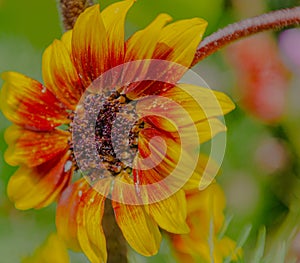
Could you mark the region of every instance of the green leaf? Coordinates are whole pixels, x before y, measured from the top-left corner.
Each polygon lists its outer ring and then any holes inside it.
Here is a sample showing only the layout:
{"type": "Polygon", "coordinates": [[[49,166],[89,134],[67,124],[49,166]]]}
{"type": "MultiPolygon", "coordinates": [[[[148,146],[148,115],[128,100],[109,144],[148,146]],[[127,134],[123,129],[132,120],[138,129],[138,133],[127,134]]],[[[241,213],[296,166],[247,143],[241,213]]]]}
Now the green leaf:
{"type": "MultiPolygon", "coordinates": [[[[243,247],[247,240],[250,234],[252,229],[252,225],[246,225],[243,230],[242,230],[240,235],[237,241],[236,249],[235,250],[233,254],[236,254],[239,249],[243,247]]],[[[224,263],[228,263],[231,262],[232,257],[230,256],[224,260],[224,263]]]]}
{"type": "Polygon", "coordinates": [[[262,260],[264,253],[265,248],[266,234],[266,229],[264,225],[259,231],[258,236],[256,247],[255,249],[253,258],[251,262],[254,263],[258,263],[262,262],[262,260]]]}
{"type": "Polygon", "coordinates": [[[225,221],[218,235],[218,239],[222,239],[224,236],[230,224],[231,223],[234,216],[232,215],[228,215],[230,216],[226,216],[225,221]]]}

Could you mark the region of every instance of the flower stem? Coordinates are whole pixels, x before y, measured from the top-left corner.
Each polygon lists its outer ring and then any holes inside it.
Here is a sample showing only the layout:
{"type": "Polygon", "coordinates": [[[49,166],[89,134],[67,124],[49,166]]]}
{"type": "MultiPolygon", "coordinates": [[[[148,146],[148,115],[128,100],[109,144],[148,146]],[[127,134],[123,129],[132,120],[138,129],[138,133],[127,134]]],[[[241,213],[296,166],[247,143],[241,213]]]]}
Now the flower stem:
{"type": "Polygon", "coordinates": [[[60,0],[59,3],[63,20],[63,25],[65,30],[67,30],[72,29],[79,15],[88,7],[94,4],[92,0],[60,0]]]}
{"type": "Polygon", "coordinates": [[[110,199],[106,199],[104,213],[102,223],[104,234],[105,234],[107,247],[108,257],[107,263],[126,263],[128,262],[127,257],[127,249],[126,242],[121,231],[116,222],[113,208],[112,207],[111,201],[110,199]]]}
{"type": "Polygon", "coordinates": [[[284,9],[275,11],[261,15],[251,18],[246,19],[229,25],[222,29],[221,29],[207,37],[200,43],[197,50],[193,61],[191,67],[193,66],[203,59],[219,50],[221,48],[235,41],[244,37],[268,30],[278,30],[284,27],[300,24],[300,7],[293,7],[295,8],[284,9]]]}

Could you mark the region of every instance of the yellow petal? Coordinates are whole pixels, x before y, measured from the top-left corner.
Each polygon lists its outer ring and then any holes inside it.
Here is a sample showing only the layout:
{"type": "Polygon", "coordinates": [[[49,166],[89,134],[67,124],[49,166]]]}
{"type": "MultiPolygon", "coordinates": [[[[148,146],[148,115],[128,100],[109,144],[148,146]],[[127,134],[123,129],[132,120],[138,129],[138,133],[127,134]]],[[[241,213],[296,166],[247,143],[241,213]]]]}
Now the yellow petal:
{"type": "Polygon", "coordinates": [[[162,180],[166,177],[154,169],[143,169],[145,168],[140,158],[136,158],[134,162],[133,176],[134,178],[135,189],[141,199],[141,203],[146,205],[147,204],[151,204],[168,198],[175,192],[166,181],[162,180]]]}
{"type": "Polygon", "coordinates": [[[225,208],[225,198],[224,193],[221,187],[217,183],[213,183],[205,189],[201,191],[197,190],[192,191],[187,194],[187,204],[188,214],[191,214],[197,212],[198,214],[202,214],[201,222],[203,223],[198,228],[200,232],[204,232],[204,228],[206,232],[210,230],[208,228],[211,220],[213,220],[214,225],[214,229],[216,233],[220,230],[223,224],[224,220],[224,216],[223,211],[225,208]]]}
{"type": "Polygon", "coordinates": [[[235,241],[226,236],[220,240],[216,240],[215,245],[216,248],[214,252],[215,262],[218,262],[223,263],[224,259],[228,257],[230,257],[232,261],[237,261],[242,255],[242,251],[241,249],[237,249],[235,241]]]}
{"type": "Polygon", "coordinates": [[[72,38],[73,30],[68,30],[70,31],[67,31],[62,35],[61,40],[63,43],[69,54],[71,55],[72,49],[72,38]]]}
{"type": "MultiPolygon", "coordinates": [[[[199,142],[202,143],[209,141],[211,139],[221,132],[225,132],[227,130],[226,127],[219,119],[215,118],[210,118],[206,121],[203,121],[195,124],[198,132],[199,138],[199,142]]],[[[187,132],[183,134],[186,136],[188,136],[188,132],[187,132]]]]}
{"type": "Polygon", "coordinates": [[[235,105],[229,97],[224,93],[217,91],[211,90],[207,88],[197,86],[189,84],[178,84],[179,90],[174,90],[174,97],[172,97],[172,90],[166,91],[166,96],[167,96],[176,100],[176,102],[180,103],[180,101],[177,101],[177,95],[183,96],[183,105],[188,111],[192,113],[195,118],[199,120],[201,117],[196,118],[197,113],[190,108],[194,106],[197,110],[200,106],[201,110],[200,115],[203,114],[208,118],[224,115],[235,109],[235,105]],[[192,101],[187,99],[191,97],[198,103],[196,104],[190,102],[192,101]],[[191,103],[189,107],[188,103],[191,103]],[[185,92],[181,92],[180,90],[184,91],[185,92]]]}
{"type": "MultiPolygon", "coordinates": [[[[150,122],[158,128],[171,132],[178,132],[180,127],[191,126],[209,118],[211,118],[223,115],[229,112],[235,108],[233,103],[228,96],[223,93],[215,91],[205,88],[188,84],[178,84],[177,86],[159,94],[161,97],[147,97],[138,101],[137,106],[137,111],[140,116],[147,116],[146,120],[150,122]]],[[[212,132],[214,135],[216,132],[212,132]]]]}
{"type": "Polygon", "coordinates": [[[21,166],[10,179],[9,181],[7,190],[9,198],[15,203],[16,208],[23,210],[34,208],[41,208],[46,206],[53,202],[68,184],[73,170],[69,163],[67,164],[69,157],[69,153],[65,153],[64,155],[61,154],[55,158],[41,165],[31,168],[21,166]]]}
{"type": "MultiPolygon", "coordinates": [[[[126,86],[122,92],[124,92],[128,98],[133,99],[139,96],[139,94],[149,85],[148,83],[145,87],[144,82],[140,83],[141,82],[136,83],[136,79],[147,79],[148,74],[152,75],[155,65],[153,66],[154,61],[148,60],[151,59],[161,31],[165,24],[171,20],[170,16],[166,14],[160,14],[153,22],[144,29],[137,32],[132,35],[126,42],[126,47],[125,62],[136,61],[125,65],[123,69],[123,82],[132,84],[126,86]]],[[[151,83],[154,81],[150,81],[151,83]]]]}
{"type": "Polygon", "coordinates": [[[111,67],[108,63],[108,59],[107,36],[105,27],[102,19],[100,13],[99,6],[98,4],[90,7],[85,10],[78,18],[74,26],[72,40],[72,51],[73,61],[79,75],[84,86],[87,88],[91,82],[97,78],[101,74],[111,67]]]}
{"type": "Polygon", "coordinates": [[[198,191],[199,189],[206,188],[213,180],[217,174],[219,170],[220,166],[211,158],[203,154],[200,154],[198,160],[197,164],[193,173],[186,183],[183,187],[184,190],[191,190],[195,189],[198,191]]]}
{"type": "MultiPolygon", "coordinates": [[[[184,127],[179,127],[179,132],[177,133],[172,133],[173,138],[175,138],[178,142],[179,140],[183,141],[188,144],[195,144],[195,136],[197,136],[198,134],[199,143],[203,143],[208,141],[221,132],[225,132],[227,130],[225,125],[219,119],[215,118],[211,118],[195,123],[193,123],[184,127]],[[196,131],[197,135],[195,133],[196,131]]],[[[171,132],[172,130],[168,127],[163,129],[171,132]]],[[[164,122],[161,119],[160,123],[164,122]]]]}
{"type": "Polygon", "coordinates": [[[169,61],[175,62],[184,66],[189,67],[194,57],[195,52],[199,43],[201,40],[207,25],[207,23],[205,20],[198,18],[191,19],[178,21],[166,26],[161,32],[158,42],[161,45],[158,45],[156,53],[158,55],[153,57],[158,59],[162,58],[169,61]]]}
{"type": "Polygon", "coordinates": [[[22,263],[68,263],[71,261],[70,260],[66,246],[62,239],[55,233],[54,233],[50,235],[42,246],[37,248],[33,255],[22,260],[22,263]]]}
{"type": "MultiPolygon", "coordinates": [[[[112,205],[114,210],[116,221],[122,232],[125,238],[131,247],[139,253],[145,256],[151,256],[157,253],[159,249],[161,240],[161,235],[158,227],[156,222],[147,214],[143,205],[128,205],[122,202],[112,201],[112,205]]],[[[123,182],[116,180],[114,186],[112,194],[114,199],[114,195],[118,195],[119,200],[128,200],[128,196],[119,196],[122,192],[123,182]]],[[[135,195],[131,195],[132,200],[139,198],[135,195]]],[[[139,203],[137,199],[135,203],[139,203]]],[[[129,193],[123,193],[126,195],[129,193]]]]}
{"type": "Polygon", "coordinates": [[[101,16],[107,33],[108,49],[108,54],[110,62],[110,66],[113,67],[123,63],[124,59],[125,49],[125,42],[124,44],[125,39],[124,32],[125,18],[127,13],[129,9],[133,4],[135,0],[124,0],[126,1],[121,1],[110,5],[101,12],[101,16]]]}
{"type": "Polygon", "coordinates": [[[69,248],[76,251],[80,251],[81,249],[77,236],[77,220],[76,220],[78,212],[80,202],[83,197],[83,195],[87,192],[90,187],[86,180],[83,178],[74,183],[69,185],[62,193],[58,201],[56,213],[56,226],[58,234],[63,238],[69,248]]]}
{"type": "Polygon", "coordinates": [[[166,199],[149,205],[149,213],[154,219],[160,227],[169,232],[179,234],[188,233],[189,229],[186,223],[186,217],[187,213],[186,204],[185,194],[183,190],[179,190],[178,192],[166,199]]]}
{"type": "MultiPolygon", "coordinates": [[[[193,171],[197,164],[197,160],[194,160],[192,151],[194,151],[193,147],[188,146],[184,148],[171,137],[167,134],[159,130],[152,128],[144,128],[139,134],[139,140],[138,145],[139,153],[144,161],[144,170],[154,169],[164,177],[170,176],[168,180],[168,185],[173,193],[182,187],[192,175],[193,171]]],[[[194,157],[198,157],[198,153],[194,152],[194,157]]]]}
{"type": "MultiPolygon", "coordinates": [[[[163,97],[159,96],[149,96],[139,100],[136,107],[137,113],[141,116],[145,116],[144,119],[160,129],[170,132],[179,132],[179,128],[185,126],[193,124],[194,122],[188,111],[184,107],[177,103],[176,98],[174,99],[173,97],[169,98],[166,96],[163,97]]],[[[191,101],[194,99],[190,98],[190,100],[191,101]]]]}
{"type": "MultiPolygon", "coordinates": [[[[200,41],[207,24],[207,22],[199,18],[179,21],[169,25],[165,26],[172,19],[167,15],[161,14],[145,29],[134,34],[126,43],[126,54],[125,61],[130,61],[140,59],[154,59],[147,65],[145,61],[141,62],[142,66],[127,70],[129,71],[142,72],[144,79],[149,76],[151,80],[154,78],[162,80],[166,83],[175,83],[179,81],[183,75],[188,69],[194,57],[195,52],[200,41]],[[171,61],[168,63],[165,61],[171,61]]],[[[126,91],[127,96],[130,98],[136,98],[136,93],[140,94],[140,93],[144,92],[149,93],[144,90],[155,90],[155,82],[150,80],[146,85],[139,85],[136,87],[129,87],[126,91]]],[[[135,78],[128,78],[130,83],[135,78]]]]}
{"type": "Polygon", "coordinates": [[[76,219],[77,223],[77,231],[78,241],[80,245],[82,250],[86,255],[92,263],[99,263],[106,262],[107,258],[106,241],[102,227],[102,220],[104,209],[105,197],[101,195],[92,188],[88,192],[84,194],[80,202],[76,219]]]}
{"type": "Polygon", "coordinates": [[[222,263],[227,256],[232,256],[233,261],[237,259],[241,252],[233,253],[235,252],[235,242],[227,237],[223,237],[220,241],[217,236],[224,222],[224,216],[223,211],[225,207],[225,199],[224,194],[220,186],[214,183],[202,191],[195,190],[193,191],[189,191],[186,196],[188,211],[187,222],[191,230],[188,234],[176,235],[172,235],[171,238],[172,243],[175,248],[176,253],[180,259],[188,260],[191,262],[198,262],[198,260],[204,263],[215,262],[222,263]]]}
{"type": "Polygon", "coordinates": [[[54,158],[62,152],[67,150],[68,146],[68,140],[70,136],[69,132],[58,130],[47,132],[37,132],[28,130],[16,125],[12,125],[6,130],[5,135],[5,140],[8,145],[7,149],[4,156],[6,162],[12,166],[21,165],[25,165],[29,167],[32,167],[40,165],[54,158]]]}
{"type": "MultiPolygon", "coordinates": [[[[104,233],[102,227],[102,220],[104,209],[105,196],[100,195],[95,189],[90,187],[86,180],[82,178],[71,185],[63,192],[59,200],[57,208],[56,219],[57,231],[63,238],[68,245],[70,247],[75,250],[82,250],[92,263],[99,263],[106,262],[107,259],[106,244],[104,233]]],[[[101,181],[102,187],[101,185],[102,192],[104,186],[107,193],[108,191],[110,181],[101,181]]]]}
{"type": "Polygon", "coordinates": [[[50,92],[47,88],[37,81],[18,73],[12,72],[7,72],[2,74],[2,77],[5,81],[1,91],[0,100],[2,112],[9,120],[28,129],[45,131],[46,130],[52,130],[56,127],[64,123],[69,123],[66,110],[52,92],[50,92]]]}
{"type": "Polygon", "coordinates": [[[132,35],[126,43],[126,51],[125,62],[135,60],[148,59],[152,58],[158,39],[161,34],[162,29],[166,23],[171,21],[171,17],[166,14],[160,14],[151,24],[144,29],[139,31],[132,35]]]}
{"type": "Polygon", "coordinates": [[[159,249],[161,240],[161,235],[157,225],[146,213],[143,207],[144,206],[126,205],[114,202],[113,203],[114,209],[117,222],[125,238],[131,247],[139,253],[145,256],[151,256],[157,253],[159,249]]]}
{"type": "Polygon", "coordinates": [[[44,82],[48,89],[63,103],[70,109],[74,110],[78,102],[83,91],[83,88],[80,79],[74,66],[71,60],[68,50],[63,42],[59,40],[55,40],[45,51],[43,55],[42,66],[43,76],[44,82]]]}

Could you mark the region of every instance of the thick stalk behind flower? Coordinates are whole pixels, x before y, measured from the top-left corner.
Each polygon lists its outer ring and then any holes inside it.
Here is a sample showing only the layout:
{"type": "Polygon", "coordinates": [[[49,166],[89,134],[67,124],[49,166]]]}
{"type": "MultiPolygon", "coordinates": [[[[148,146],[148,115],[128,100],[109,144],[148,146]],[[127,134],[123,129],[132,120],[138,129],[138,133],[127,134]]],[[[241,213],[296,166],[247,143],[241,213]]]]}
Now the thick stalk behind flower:
{"type": "Polygon", "coordinates": [[[102,224],[106,240],[108,254],[108,258],[107,263],[126,263],[128,262],[127,257],[127,249],[126,242],[121,231],[116,222],[113,208],[112,207],[111,201],[110,199],[106,199],[105,205],[104,216],[103,214],[102,224]]]}
{"type": "Polygon", "coordinates": [[[233,24],[229,25],[222,29],[221,29],[207,37],[200,43],[197,50],[193,61],[191,67],[210,55],[214,53],[223,47],[231,43],[244,37],[252,35],[262,31],[271,30],[278,30],[290,26],[295,26],[300,24],[300,6],[292,8],[283,9],[260,15],[255,17],[242,20],[233,24]]]}
{"type": "Polygon", "coordinates": [[[79,15],[88,7],[94,4],[92,0],[60,0],[59,3],[60,8],[62,17],[63,19],[63,23],[65,30],[69,30],[72,29],[79,15]]]}

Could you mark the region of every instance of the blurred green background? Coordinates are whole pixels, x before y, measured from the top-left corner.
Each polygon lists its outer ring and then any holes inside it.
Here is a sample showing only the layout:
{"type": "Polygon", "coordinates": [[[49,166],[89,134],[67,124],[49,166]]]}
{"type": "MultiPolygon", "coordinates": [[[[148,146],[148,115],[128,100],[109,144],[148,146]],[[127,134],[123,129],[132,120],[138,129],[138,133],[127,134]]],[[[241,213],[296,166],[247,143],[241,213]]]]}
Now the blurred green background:
{"type": "MultiPolygon", "coordinates": [[[[230,53],[235,51],[226,49],[199,63],[194,69],[212,88],[227,92],[237,103],[237,109],[225,118],[228,127],[227,142],[227,150],[221,174],[217,179],[223,186],[227,199],[228,206],[226,210],[227,215],[233,215],[233,219],[228,229],[228,234],[235,239],[240,235],[243,227],[248,224],[252,224],[252,231],[245,248],[245,257],[251,258],[251,251],[255,244],[258,229],[265,224],[269,235],[268,247],[276,246],[275,238],[278,234],[281,240],[288,239],[298,223],[297,200],[300,211],[300,201],[295,193],[300,192],[298,180],[300,148],[299,135],[299,107],[291,102],[299,87],[299,74],[287,67],[289,77],[286,90],[286,106],[280,120],[269,124],[244,104],[239,91],[238,73],[234,64],[230,62],[230,53]],[[296,212],[289,218],[291,203],[296,212]]],[[[62,29],[56,0],[0,0],[0,72],[11,70],[20,72],[41,81],[41,58],[43,51],[54,39],[61,37],[62,29]]],[[[212,33],[222,26],[250,15],[260,14],[264,11],[298,5],[299,1],[287,0],[252,1],[198,0],[165,0],[161,1],[138,0],[130,11],[126,25],[127,35],[145,26],[159,13],[169,13],[175,20],[194,17],[204,17],[209,23],[207,34],[212,33]],[[246,8],[250,3],[251,9],[246,8]]],[[[31,253],[55,227],[54,222],[54,206],[37,211],[27,211],[23,212],[15,210],[6,195],[6,185],[15,168],[10,167],[4,162],[3,157],[6,145],[3,139],[4,130],[10,123],[0,114],[0,256],[0,262],[7,263],[19,262],[22,257],[31,253]]],[[[131,253],[131,262],[175,262],[167,242],[163,242],[160,255],[147,259],[131,253]]],[[[87,262],[83,255],[72,253],[72,263],[87,262]]],[[[103,7],[114,1],[103,0],[99,2],[103,7]]],[[[277,40],[279,34],[275,33],[272,37],[277,40]]],[[[278,48],[279,58],[284,57],[278,48]]]]}

